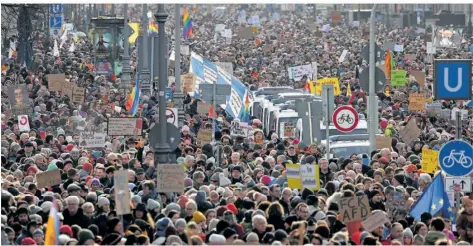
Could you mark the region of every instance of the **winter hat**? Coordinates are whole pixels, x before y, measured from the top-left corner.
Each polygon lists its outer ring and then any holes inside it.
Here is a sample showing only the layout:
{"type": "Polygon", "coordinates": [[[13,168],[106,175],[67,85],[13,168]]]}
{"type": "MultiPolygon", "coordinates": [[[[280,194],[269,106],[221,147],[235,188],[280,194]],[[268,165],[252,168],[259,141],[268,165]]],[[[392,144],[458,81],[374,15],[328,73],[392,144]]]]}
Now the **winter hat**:
{"type": "Polygon", "coordinates": [[[405,176],[402,174],[396,174],[394,177],[394,179],[396,179],[397,183],[398,181],[400,185],[404,185],[405,181],[405,176]]]}
{"type": "Polygon", "coordinates": [[[189,127],[186,125],[185,125],[181,128],[181,132],[188,131],[190,131],[189,127]]]}
{"type": "Polygon", "coordinates": [[[234,204],[232,203],[226,205],[227,209],[231,211],[234,215],[237,215],[238,214],[238,210],[234,204]]]}
{"type": "Polygon", "coordinates": [[[168,216],[171,211],[181,211],[181,207],[176,203],[171,203],[166,206],[164,214],[167,216],[168,216]]]}
{"type": "Polygon", "coordinates": [[[66,147],[66,149],[70,152],[74,147],[74,145],[72,144],[68,144],[66,147]]]}
{"type": "Polygon", "coordinates": [[[47,171],[49,171],[58,169],[57,165],[53,163],[50,163],[48,166],[47,171]]]}
{"type": "Polygon", "coordinates": [[[193,214],[193,218],[194,222],[198,223],[197,224],[202,222],[206,220],[206,217],[201,212],[197,211],[196,210],[193,214]]]}
{"type": "Polygon", "coordinates": [[[33,233],[32,235],[35,236],[36,235],[40,235],[44,236],[44,234],[42,230],[40,229],[36,229],[33,233]]]}
{"type": "Polygon", "coordinates": [[[117,225],[120,221],[120,219],[116,218],[111,218],[113,219],[109,219],[107,222],[107,226],[108,228],[113,230],[114,227],[117,226],[117,225]]]}
{"type": "Polygon", "coordinates": [[[48,201],[46,201],[42,203],[40,207],[41,207],[41,208],[44,213],[48,213],[50,210],[52,206],[52,202],[48,201]]]}
{"type": "Polygon", "coordinates": [[[141,196],[137,195],[134,195],[132,198],[132,202],[137,203],[137,204],[142,202],[141,196]]]}
{"type": "Polygon", "coordinates": [[[159,209],[160,207],[160,203],[152,199],[148,199],[147,204],[147,210],[150,211],[154,210],[155,209],[159,209]]]}
{"type": "Polygon", "coordinates": [[[116,233],[111,233],[104,237],[101,243],[101,245],[117,245],[120,241],[122,238],[122,236],[120,234],[116,233]]]}
{"type": "Polygon", "coordinates": [[[172,221],[169,218],[165,217],[158,220],[155,226],[157,230],[157,235],[160,237],[164,237],[165,235],[165,230],[168,226],[173,225],[172,221]]]}
{"type": "Polygon", "coordinates": [[[31,166],[27,169],[27,173],[32,172],[36,174],[38,170],[39,169],[35,166],[31,166]]]}
{"type": "Polygon", "coordinates": [[[221,187],[225,187],[230,185],[231,183],[231,181],[226,177],[225,176],[223,173],[219,173],[219,184],[221,187]]]}
{"type": "Polygon", "coordinates": [[[186,226],[186,222],[185,219],[181,218],[177,220],[175,226],[176,228],[182,226],[186,226]]]}
{"type": "Polygon", "coordinates": [[[412,239],[413,239],[413,233],[410,228],[406,228],[403,232],[403,236],[408,237],[412,239]]]}
{"type": "Polygon", "coordinates": [[[108,198],[103,196],[101,196],[100,198],[99,196],[97,203],[98,207],[100,207],[100,208],[107,204],[110,205],[110,202],[108,198]]]}
{"type": "Polygon", "coordinates": [[[260,182],[267,186],[269,186],[269,185],[271,182],[271,178],[269,176],[265,175],[264,175],[260,178],[260,182]]]}
{"type": "Polygon", "coordinates": [[[93,168],[92,164],[91,164],[87,162],[86,162],[82,164],[82,169],[88,173],[92,173],[91,172],[93,168]]]}
{"type": "MultiPolygon", "coordinates": [[[[209,225],[209,231],[217,230],[216,229],[217,225],[219,222],[219,220],[215,218],[214,218],[210,220],[209,225]]],[[[185,221],[183,218],[182,221],[183,219],[185,223],[185,221]]],[[[177,224],[177,222],[175,223],[177,224]]],[[[175,226],[177,227],[177,225],[175,226]]]]}
{"type": "Polygon", "coordinates": [[[212,245],[225,245],[226,241],[226,240],[225,236],[219,234],[215,234],[215,233],[211,235],[209,239],[209,244],[212,245]]]}
{"type": "Polygon", "coordinates": [[[77,235],[78,239],[78,245],[85,245],[85,242],[88,240],[95,240],[95,237],[93,233],[88,229],[81,229],[78,233],[77,235]]]}
{"type": "Polygon", "coordinates": [[[26,237],[21,240],[21,245],[37,245],[35,240],[33,238],[29,237],[26,237]]]}
{"type": "Polygon", "coordinates": [[[69,236],[70,237],[74,236],[73,235],[72,228],[68,225],[62,225],[60,228],[60,234],[65,234],[69,236]]]}
{"type": "Polygon", "coordinates": [[[281,229],[279,229],[274,232],[274,240],[276,241],[280,241],[281,243],[284,239],[288,238],[288,236],[287,232],[281,229]]]}
{"type": "Polygon", "coordinates": [[[32,214],[36,214],[41,211],[42,211],[42,208],[38,206],[34,205],[30,205],[28,209],[29,209],[31,215],[32,214]]]}
{"type": "Polygon", "coordinates": [[[237,232],[233,229],[229,227],[227,228],[223,231],[224,238],[225,237],[227,239],[233,236],[234,235],[238,235],[237,232]]]}
{"type": "Polygon", "coordinates": [[[217,223],[216,228],[217,233],[220,233],[230,226],[230,225],[227,221],[223,220],[221,220],[217,223]]]}
{"type": "Polygon", "coordinates": [[[184,181],[184,187],[187,188],[192,188],[193,186],[193,180],[189,178],[185,178],[184,181]]]}

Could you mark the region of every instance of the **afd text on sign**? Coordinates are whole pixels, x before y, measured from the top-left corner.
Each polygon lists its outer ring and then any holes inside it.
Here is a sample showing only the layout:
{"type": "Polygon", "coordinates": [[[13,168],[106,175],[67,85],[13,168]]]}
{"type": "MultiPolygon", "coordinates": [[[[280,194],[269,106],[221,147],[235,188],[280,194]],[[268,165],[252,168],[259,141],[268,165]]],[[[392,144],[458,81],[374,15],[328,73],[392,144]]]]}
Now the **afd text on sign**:
{"type": "Polygon", "coordinates": [[[470,100],[472,95],[471,86],[472,88],[472,60],[434,60],[434,84],[435,100],[470,100]]]}

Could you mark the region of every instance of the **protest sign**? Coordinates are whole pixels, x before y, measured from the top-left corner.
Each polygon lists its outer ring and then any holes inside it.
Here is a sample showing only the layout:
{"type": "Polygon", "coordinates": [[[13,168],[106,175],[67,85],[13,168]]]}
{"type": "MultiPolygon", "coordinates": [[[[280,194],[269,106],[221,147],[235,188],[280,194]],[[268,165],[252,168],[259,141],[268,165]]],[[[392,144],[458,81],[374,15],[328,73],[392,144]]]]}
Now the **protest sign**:
{"type": "Polygon", "coordinates": [[[190,54],[190,52],[189,45],[181,45],[181,54],[185,56],[189,56],[190,54]]]}
{"type": "Polygon", "coordinates": [[[323,85],[333,85],[334,89],[334,94],[335,96],[339,96],[341,92],[338,78],[334,77],[332,78],[328,78],[318,79],[315,84],[315,94],[320,96],[322,93],[322,89],[323,85]]]}
{"type": "Polygon", "coordinates": [[[197,104],[197,113],[200,114],[206,115],[209,114],[210,110],[210,104],[205,103],[201,101],[198,101],[197,104]]]}
{"type": "Polygon", "coordinates": [[[157,191],[161,193],[174,192],[180,193],[184,192],[185,187],[184,186],[184,182],[185,174],[183,166],[176,164],[157,164],[157,191]]]}
{"type": "Polygon", "coordinates": [[[28,115],[18,115],[18,121],[19,131],[22,132],[28,132],[30,131],[30,127],[28,117],[28,115]]]}
{"type": "Polygon", "coordinates": [[[20,108],[30,107],[29,99],[28,90],[25,84],[20,84],[16,85],[8,86],[8,98],[10,102],[12,109],[15,108],[22,109],[20,108]]]}
{"type": "Polygon", "coordinates": [[[288,187],[292,189],[301,189],[302,186],[301,181],[301,176],[300,165],[298,164],[286,164],[286,168],[287,172],[286,171],[287,177],[288,187]]]}
{"type": "Polygon", "coordinates": [[[409,94],[409,110],[412,111],[424,111],[426,110],[425,105],[426,99],[424,94],[422,93],[413,93],[409,94]]]}
{"type": "Polygon", "coordinates": [[[80,147],[89,148],[103,148],[105,143],[106,135],[105,133],[93,132],[81,132],[80,135],[79,145],[80,147]]]}
{"type": "Polygon", "coordinates": [[[200,129],[197,135],[197,140],[200,144],[201,145],[207,144],[211,142],[212,140],[212,130],[208,129],[200,129]]]}
{"type": "Polygon", "coordinates": [[[383,135],[376,135],[376,149],[391,148],[392,146],[392,142],[391,137],[390,137],[383,135]]]}
{"type": "Polygon", "coordinates": [[[439,170],[438,163],[439,151],[423,148],[422,151],[422,157],[421,168],[422,172],[434,174],[435,173],[439,170]]]}
{"type": "Polygon", "coordinates": [[[394,49],[395,52],[403,52],[404,50],[404,45],[400,44],[402,45],[395,44],[394,49]]]}
{"type": "Polygon", "coordinates": [[[282,137],[283,138],[289,138],[294,136],[294,124],[291,122],[281,122],[280,125],[280,134],[282,137]]]}
{"type": "Polygon", "coordinates": [[[302,186],[301,188],[307,188],[313,190],[318,190],[320,189],[320,185],[319,166],[317,165],[309,165],[305,164],[307,165],[300,165],[301,182],[302,186]]]}
{"type": "Polygon", "coordinates": [[[107,134],[110,136],[135,136],[142,135],[143,127],[143,119],[141,118],[126,118],[110,117],[109,119],[108,117],[107,130],[107,134]]]}
{"type": "Polygon", "coordinates": [[[230,130],[231,136],[240,136],[247,137],[248,135],[249,128],[248,123],[244,122],[236,121],[232,121],[230,130]]]}
{"type": "Polygon", "coordinates": [[[411,119],[410,119],[406,126],[401,130],[399,134],[404,142],[405,143],[408,145],[409,145],[420,135],[421,131],[417,126],[416,120],[413,118],[411,119]]]}
{"type": "Polygon", "coordinates": [[[196,75],[194,74],[192,74],[188,73],[190,74],[181,75],[181,91],[184,93],[194,92],[195,91],[196,79],[196,75]]]}
{"type": "Polygon", "coordinates": [[[117,215],[131,214],[131,211],[129,203],[131,199],[128,183],[127,170],[117,170],[113,173],[114,179],[115,194],[115,198],[116,204],[115,204],[117,215]]]}
{"type": "Polygon", "coordinates": [[[371,232],[379,228],[380,227],[384,226],[385,223],[389,222],[389,220],[387,216],[381,211],[374,213],[362,222],[362,225],[365,231],[371,232]]]}
{"type": "Polygon", "coordinates": [[[312,65],[310,64],[306,64],[308,65],[303,65],[299,66],[291,67],[288,68],[289,79],[291,79],[295,81],[300,81],[303,77],[305,74],[309,79],[312,75],[312,65]]]}
{"type": "Polygon", "coordinates": [[[407,80],[406,76],[407,72],[404,70],[392,70],[391,73],[391,85],[394,86],[405,86],[407,82],[407,80]]]}
{"type": "Polygon", "coordinates": [[[65,74],[48,74],[48,81],[49,91],[61,91],[63,86],[63,84],[65,81],[65,74]]]}
{"type": "Polygon", "coordinates": [[[237,33],[237,38],[242,39],[246,39],[250,40],[253,39],[253,34],[254,36],[253,29],[250,27],[243,27],[245,28],[240,28],[237,33]]]}
{"type": "Polygon", "coordinates": [[[37,173],[36,176],[37,188],[39,189],[46,188],[57,185],[61,184],[61,174],[59,169],[55,169],[55,170],[46,171],[46,172],[37,173]]]}
{"type": "Polygon", "coordinates": [[[415,78],[419,85],[419,87],[423,88],[425,85],[425,72],[421,71],[412,70],[408,72],[410,73],[410,74],[415,77],[415,78]]]}
{"type": "Polygon", "coordinates": [[[341,63],[345,60],[347,53],[348,55],[348,50],[344,49],[346,50],[343,50],[342,54],[340,56],[338,61],[341,63]]]}
{"type": "Polygon", "coordinates": [[[439,102],[433,102],[431,103],[426,103],[426,107],[425,105],[427,115],[430,116],[439,116],[441,112],[442,106],[443,105],[439,102]]]}
{"type": "Polygon", "coordinates": [[[72,102],[75,103],[82,104],[84,102],[85,94],[85,88],[77,87],[79,86],[75,85],[74,86],[72,97],[72,102]]]}
{"type": "Polygon", "coordinates": [[[339,213],[341,217],[341,221],[344,223],[355,221],[363,220],[369,217],[371,213],[371,209],[369,203],[368,197],[365,195],[361,196],[358,196],[342,198],[339,203],[339,213]]]}
{"type": "Polygon", "coordinates": [[[62,85],[62,87],[61,94],[67,96],[68,96],[69,99],[72,99],[73,97],[73,93],[75,85],[74,83],[70,82],[64,81],[62,85]]]}

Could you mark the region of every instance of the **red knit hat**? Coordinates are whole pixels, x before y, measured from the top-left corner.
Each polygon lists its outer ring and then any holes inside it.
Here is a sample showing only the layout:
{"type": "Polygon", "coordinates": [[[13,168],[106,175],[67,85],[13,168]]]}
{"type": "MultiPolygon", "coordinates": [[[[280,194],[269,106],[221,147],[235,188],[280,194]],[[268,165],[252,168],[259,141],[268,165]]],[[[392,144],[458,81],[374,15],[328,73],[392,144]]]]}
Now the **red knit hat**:
{"type": "Polygon", "coordinates": [[[27,237],[21,240],[21,245],[37,245],[35,240],[34,239],[30,237],[27,237]]]}
{"type": "Polygon", "coordinates": [[[260,182],[267,186],[271,183],[271,178],[269,176],[265,175],[261,177],[260,182]]]}
{"type": "Polygon", "coordinates": [[[66,147],[66,149],[70,152],[74,147],[74,145],[72,144],[68,144],[66,147]]]}
{"type": "Polygon", "coordinates": [[[230,203],[226,205],[227,209],[231,211],[234,215],[237,215],[238,214],[238,210],[234,204],[232,203],[230,203]]]}
{"type": "Polygon", "coordinates": [[[60,233],[62,234],[66,234],[70,237],[72,238],[73,234],[72,229],[69,225],[64,225],[60,227],[60,233]]]}
{"type": "Polygon", "coordinates": [[[36,166],[31,166],[27,169],[27,173],[31,172],[29,171],[36,173],[37,173],[38,169],[36,166]]]}
{"type": "Polygon", "coordinates": [[[88,173],[92,173],[91,172],[93,168],[92,164],[91,164],[87,162],[84,162],[82,166],[83,170],[87,171],[88,173]]]}

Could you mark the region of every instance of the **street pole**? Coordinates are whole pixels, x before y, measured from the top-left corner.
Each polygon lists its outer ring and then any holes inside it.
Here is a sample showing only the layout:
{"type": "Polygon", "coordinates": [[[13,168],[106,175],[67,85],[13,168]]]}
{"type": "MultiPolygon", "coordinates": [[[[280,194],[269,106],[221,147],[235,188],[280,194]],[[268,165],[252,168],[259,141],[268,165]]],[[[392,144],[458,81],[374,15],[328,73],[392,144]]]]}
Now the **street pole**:
{"type": "MultiPolygon", "coordinates": [[[[50,44],[49,39],[50,41],[50,26],[49,22],[50,18],[50,9],[48,5],[47,20],[47,34],[46,36],[44,48],[47,50],[49,50],[50,44]]],[[[6,32],[4,35],[6,36],[6,32]]]]}
{"type": "Polygon", "coordinates": [[[470,38],[471,40],[473,37],[473,28],[472,21],[473,17],[472,12],[472,6],[473,4],[469,4],[469,15],[468,28],[466,34],[466,36],[470,38]]]}
{"type": "Polygon", "coordinates": [[[375,83],[375,70],[376,66],[375,57],[375,24],[376,12],[377,4],[374,4],[371,11],[370,24],[370,29],[369,52],[369,99],[368,97],[369,103],[369,114],[368,112],[369,120],[369,133],[370,149],[371,151],[376,149],[376,134],[378,127],[377,128],[378,123],[376,118],[377,102],[375,96],[376,96],[375,83]]]}
{"type": "Polygon", "coordinates": [[[168,163],[168,155],[171,151],[170,147],[167,141],[167,129],[166,110],[166,106],[165,89],[167,85],[168,75],[166,58],[167,54],[166,46],[167,44],[167,39],[165,31],[165,23],[168,15],[165,11],[164,4],[158,4],[158,12],[155,16],[157,20],[158,24],[158,39],[159,43],[158,48],[159,67],[158,65],[159,87],[159,129],[160,135],[157,143],[155,147],[155,155],[157,160],[156,163],[168,163]]]}
{"type": "Polygon", "coordinates": [[[456,139],[461,140],[462,136],[462,127],[461,112],[459,109],[456,113],[456,139]]]}
{"type": "Polygon", "coordinates": [[[181,40],[180,15],[180,5],[175,3],[175,90],[173,96],[174,107],[178,109],[178,125],[180,129],[184,123],[184,107],[183,103],[184,99],[184,95],[181,90],[180,82],[181,72],[181,56],[180,52],[181,40]]]}
{"type": "Polygon", "coordinates": [[[110,4],[112,5],[111,8],[111,15],[114,16],[115,16],[115,4],[110,4]]]}
{"type": "Polygon", "coordinates": [[[330,120],[331,116],[329,115],[330,109],[330,103],[328,102],[330,98],[329,94],[330,90],[327,86],[326,91],[326,93],[325,94],[327,103],[326,114],[326,156],[327,160],[330,160],[330,143],[329,139],[330,135],[329,129],[330,131],[330,120]]]}
{"type": "Polygon", "coordinates": [[[128,6],[126,3],[124,6],[124,49],[122,61],[123,62],[123,66],[121,78],[120,88],[124,89],[127,88],[131,79],[131,75],[132,73],[130,65],[129,45],[130,27],[128,27],[128,6]]]}
{"type": "Polygon", "coordinates": [[[93,13],[95,19],[98,15],[97,8],[97,4],[94,4],[93,7],[93,13]]]}
{"type": "Polygon", "coordinates": [[[86,35],[89,35],[90,22],[91,16],[91,10],[92,4],[88,4],[87,13],[86,28],[86,35]]]}
{"type": "MultiPolygon", "coordinates": [[[[144,68],[140,72],[140,78],[143,94],[144,95],[148,95],[149,97],[151,93],[150,76],[150,67],[149,56],[152,56],[152,53],[146,53],[145,56],[147,57],[140,57],[139,62],[142,62],[143,66],[141,67],[144,68]]],[[[150,47],[149,46],[148,33],[147,14],[148,10],[147,8],[147,4],[142,4],[142,9],[143,13],[142,18],[142,29],[143,47],[144,51],[148,51],[150,47]]],[[[154,57],[151,58],[154,59],[154,57]]]]}

